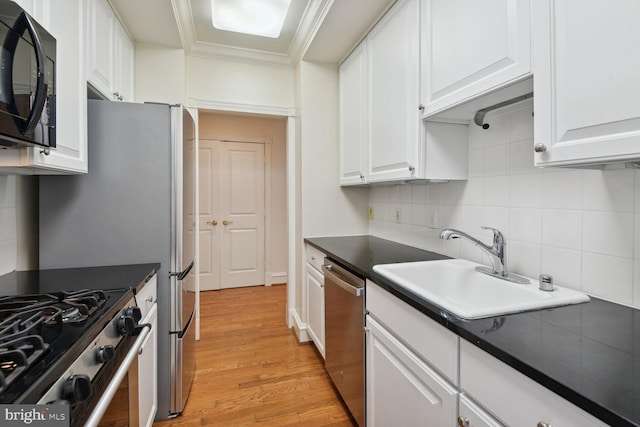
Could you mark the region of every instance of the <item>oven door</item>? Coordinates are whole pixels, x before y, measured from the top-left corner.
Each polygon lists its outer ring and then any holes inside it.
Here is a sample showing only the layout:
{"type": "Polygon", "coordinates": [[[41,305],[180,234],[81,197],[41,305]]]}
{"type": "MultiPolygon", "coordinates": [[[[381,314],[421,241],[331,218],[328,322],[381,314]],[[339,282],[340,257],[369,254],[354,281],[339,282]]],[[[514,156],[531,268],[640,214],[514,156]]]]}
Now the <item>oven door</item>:
{"type": "Polygon", "coordinates": [[[56,40],[16,4],[12,2],[0,2],[0,42],[2,46],[0,58],[0,145],[12,147],[36,145],[55,148],[55,56],[56,40]]]}

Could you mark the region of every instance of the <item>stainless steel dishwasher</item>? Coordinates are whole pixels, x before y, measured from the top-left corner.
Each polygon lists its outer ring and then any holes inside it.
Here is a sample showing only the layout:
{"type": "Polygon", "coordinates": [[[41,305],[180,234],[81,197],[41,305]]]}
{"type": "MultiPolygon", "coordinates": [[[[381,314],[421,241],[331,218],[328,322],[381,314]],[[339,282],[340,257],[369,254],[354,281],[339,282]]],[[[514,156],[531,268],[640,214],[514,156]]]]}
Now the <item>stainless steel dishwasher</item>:
{"type": "Polygon", "coordinates": [[[357,423],[361,427],[365,427],[365,399],[364,330],[364,290],[365,280],[349,271],[332,260],[325,258],[323,267],[325,278],[325,368],[357,423]]]}

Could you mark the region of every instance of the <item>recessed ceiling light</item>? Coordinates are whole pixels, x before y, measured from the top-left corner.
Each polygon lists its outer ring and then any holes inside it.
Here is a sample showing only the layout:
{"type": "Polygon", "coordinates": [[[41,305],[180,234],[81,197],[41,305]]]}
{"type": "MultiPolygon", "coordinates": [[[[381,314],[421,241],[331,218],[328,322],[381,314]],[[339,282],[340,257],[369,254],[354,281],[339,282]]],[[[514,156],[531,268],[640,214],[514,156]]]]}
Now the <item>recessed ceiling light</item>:
{"type": "Polygon", "coordinates": [[[291,2],[291,0],[211,0],[212,12],[212,22],[214,27],[218,29],[272,38],[279,38],[285,18],[291,2]]]}

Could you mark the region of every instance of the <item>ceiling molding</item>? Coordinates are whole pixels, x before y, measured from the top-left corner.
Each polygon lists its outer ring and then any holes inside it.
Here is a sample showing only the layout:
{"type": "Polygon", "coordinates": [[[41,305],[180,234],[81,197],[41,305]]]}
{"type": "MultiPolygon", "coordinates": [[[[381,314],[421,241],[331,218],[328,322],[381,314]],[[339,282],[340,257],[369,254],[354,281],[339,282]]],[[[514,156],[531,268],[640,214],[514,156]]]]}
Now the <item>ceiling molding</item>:
{"type": "Polygon", "coordinates": [[[303,15],[303,19],[300,24],[289,49],[289,55],[290,63],[295,67],[311,44],[322,23],[327,15],[335,0],[310,0],[303,15]]]}
{"type": "Polygon", "coordinates": [[[291,107],[285,107],[262,105],[228,102],[207,100],[195,98],[189,98],[188,105],[193,105],[198,109],[207,110],[254,114],[283,117],[295,117],[295,108],[291,107]]]}
{"type": "Polygon", "coordinates": [[[207,58],[214,58],[234,62],[238,62],[271,67],[280,68],[293,69],[288,55],[227,46],[223,45],[219,45],[201,42],[195,42],[193,45],[189,54],[192,56],[207,58]]]}
{"type": "Polygon", "coordinates": [[[195,25],[193,21],[190,3],[191,2],[178,0],[171,0],[171,5],[176,18],[176,22],[182,43],[183,48],[186,52],[190,51],[196,42],[195,25]]]}

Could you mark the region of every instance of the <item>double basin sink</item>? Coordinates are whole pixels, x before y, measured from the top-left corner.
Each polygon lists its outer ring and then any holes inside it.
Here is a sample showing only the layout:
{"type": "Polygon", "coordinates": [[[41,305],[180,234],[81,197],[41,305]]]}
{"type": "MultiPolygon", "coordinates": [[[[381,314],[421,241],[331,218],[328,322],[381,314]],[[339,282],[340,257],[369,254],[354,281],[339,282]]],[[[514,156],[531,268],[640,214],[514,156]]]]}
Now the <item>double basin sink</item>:
{"type": "Polygon", "coordinates": [[[449,259],[443,260],[377,265],[373,267],[374,271],[397,285],[443,309],[457,317],[470,320],[586,302],[590,297],[583,293],[569,288],[553,285],[553,291],[539,290],[539,281],[532,279],[526,284],[514,283],[476,271],[476,263],[461,259],[449,259]]]}

